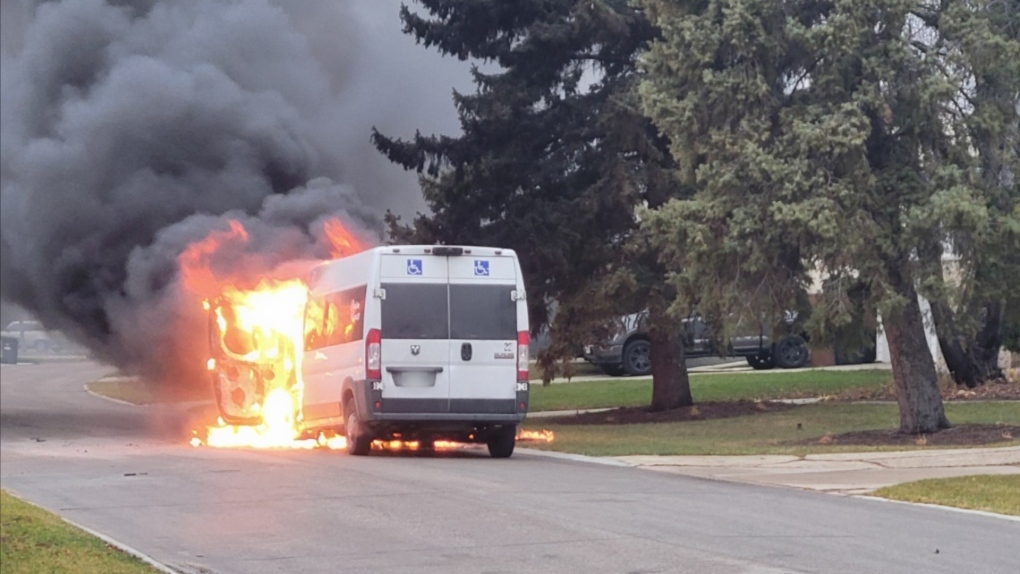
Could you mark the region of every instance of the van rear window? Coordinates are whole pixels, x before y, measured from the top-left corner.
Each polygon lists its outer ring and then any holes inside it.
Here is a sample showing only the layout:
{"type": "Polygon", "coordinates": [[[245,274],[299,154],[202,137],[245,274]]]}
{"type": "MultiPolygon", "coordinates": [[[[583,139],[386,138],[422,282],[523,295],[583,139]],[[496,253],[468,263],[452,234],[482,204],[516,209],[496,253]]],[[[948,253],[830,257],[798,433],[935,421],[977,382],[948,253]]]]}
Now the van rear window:
{"type": "Polygon", "coordinates": [[[383,336],[388,339],[447,339],[449,335],[448,288],[446,284],[402,283],[391,283],[382,285],[387,295],[381,304],[381,327],[383,336]]]}
{"type": "Polygon", "coordinates": [[[450,284],[450,323],[451,339],[460,340],[515,340],[517,335],[517,323],[516,302],[512,300],[511,293],[516,287],[512,285],[488,285],[450,284]]]}

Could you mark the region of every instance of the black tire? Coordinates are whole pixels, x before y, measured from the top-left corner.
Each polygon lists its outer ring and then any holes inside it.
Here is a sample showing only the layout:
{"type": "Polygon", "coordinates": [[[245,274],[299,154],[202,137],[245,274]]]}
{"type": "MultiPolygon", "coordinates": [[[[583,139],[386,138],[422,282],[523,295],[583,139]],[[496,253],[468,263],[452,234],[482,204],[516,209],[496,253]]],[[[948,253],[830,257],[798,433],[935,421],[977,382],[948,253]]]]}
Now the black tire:
{"type": "Polygon", "coordinates": [[[369,454],[371,447],[372,439],[371,435],[365,432],[361,425],[357,415],[355,405],[353,400],[349,400],[344,404],[345,426],[345,434],[347,441],[347,451],[350,455],[359,456],[364,456],[369,454]]]}
{"type": "Polygon", "coordinates": [[[785,337],[775,343],[772,355],[776,365],[784,369],[799,368],[804,366],[808,363],[810,356],[806,341],[801,336],[795,335],[785,337]]]}
{"type": "Polygon", "coordinates": [[[516,429],[513,425],[508,427],[501,427],[490,432],[487,438],[487,446],[491,457],[496,458],[509,458],[513,453],[516,441],[516,429]]]}
{"type": "Polygon", "coordinates": [[[625,345],[622,356],[622,368],[627,375],[634,376],[644,376],[651,373],[650,344],[647,340],[640,339],[630,341],[625,345]]]}
{"type": "Polygon", "coordinates": [[[763,352],[757,355],[750,355],[745,358],[749,366],[756,370],[766,370],[773,369],[776,365],[772,355],[766,352],[763,352]]]}
{"type": "Polygon", "coordinates": [[[614,365],[604,364],[597,367],[605,374],[614,377],[618,377],[624,375],[625,371],[621,365],[618,364],[614,365]]]}

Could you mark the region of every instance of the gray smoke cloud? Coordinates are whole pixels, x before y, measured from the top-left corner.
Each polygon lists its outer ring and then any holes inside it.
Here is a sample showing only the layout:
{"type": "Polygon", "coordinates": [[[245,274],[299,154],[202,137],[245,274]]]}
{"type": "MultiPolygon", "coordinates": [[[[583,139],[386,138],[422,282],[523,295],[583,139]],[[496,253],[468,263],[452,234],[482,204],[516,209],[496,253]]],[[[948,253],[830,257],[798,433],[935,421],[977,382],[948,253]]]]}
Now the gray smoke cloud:
{"type": "MultiPolygon", "coordinates": [[[[276,4],[262,0],[109,3],[97,0],[61,2],[3,2],[0,79],[0,285],[3,295],[119,366],[168,380],[194,379],[206,353],[203,339],[204,316],[181,292],[176,259],[187,246],[236,220],[243,222],[250,240],[224,248],[222,266],[231,273],[263,274],[286,263],[328,255],[321,237],[323,219],[335,215],[370,240],[382,237],[377,214],[385,207],[407,214],[421,207],[416,184],[369,150],[369,126],[408,131],[396,118],[409,116],[403,86],[426,70],[404,75],[396,65],[408,61],[386,44],[372,50],[381,21],[392,21],[390,35],[413,65],[426,53],[400,37],[396,4],[376,3],[292,2],[276,4]]],[[[449,83],[431,96],[450,114],[449,83]]]]}

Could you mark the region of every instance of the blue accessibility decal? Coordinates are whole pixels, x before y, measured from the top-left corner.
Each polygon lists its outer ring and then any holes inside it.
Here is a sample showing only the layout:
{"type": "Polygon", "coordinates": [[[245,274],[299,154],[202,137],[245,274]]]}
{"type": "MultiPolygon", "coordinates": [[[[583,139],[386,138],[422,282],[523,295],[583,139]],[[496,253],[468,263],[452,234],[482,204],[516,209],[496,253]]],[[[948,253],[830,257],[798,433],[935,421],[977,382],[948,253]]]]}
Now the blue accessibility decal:
{"type": "Polygon", "coordinates": [[[474,276],[489,276],[490,272],[489,261],[483,260],[474,260],[474,276]]]}
{"type": "Polygon", "coordinates": [[[407,274],[410,275],[419,276],[423,274],[423,267],[421,259],[407,259],[407,274]]]}

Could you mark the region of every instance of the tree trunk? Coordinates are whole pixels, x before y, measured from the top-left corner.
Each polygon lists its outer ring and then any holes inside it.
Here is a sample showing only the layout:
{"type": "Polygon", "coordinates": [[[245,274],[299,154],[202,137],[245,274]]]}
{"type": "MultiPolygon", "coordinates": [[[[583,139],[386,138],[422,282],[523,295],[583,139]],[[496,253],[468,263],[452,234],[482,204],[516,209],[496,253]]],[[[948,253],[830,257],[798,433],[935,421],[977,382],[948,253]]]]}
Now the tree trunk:
{"type": "Polygon", "coordinates": [[[951,426],[945,415],[943,402],[939,391],[936,370],[927,343],[917,293],[912,286],[901,287],[900,292],[908,301],[895,315],[883,319],[883,325],[887,336],[900,416],[900,432],[906,434],[934,433],[951,426]]]}
{"type": "Polygon", "coordinates": [[[649,332],[652,370],[652,411],[664,411],[694,404],[684,356],[684,347],[681,339],[674,329],[651,328],[649,332]]]}
{"type": "Polygon", "coordinates": [[[962,335],[957,328],[954,314],[944,302],[932,303],[933,316],[941,352],[952,377],[957,384],[973,388],[986,382],[1003,376],[998,364],[998,355],[1003,339],[1003,305],[998,302],[989,302],[985,304],[980,330],[975,334],[962,335]]]}

